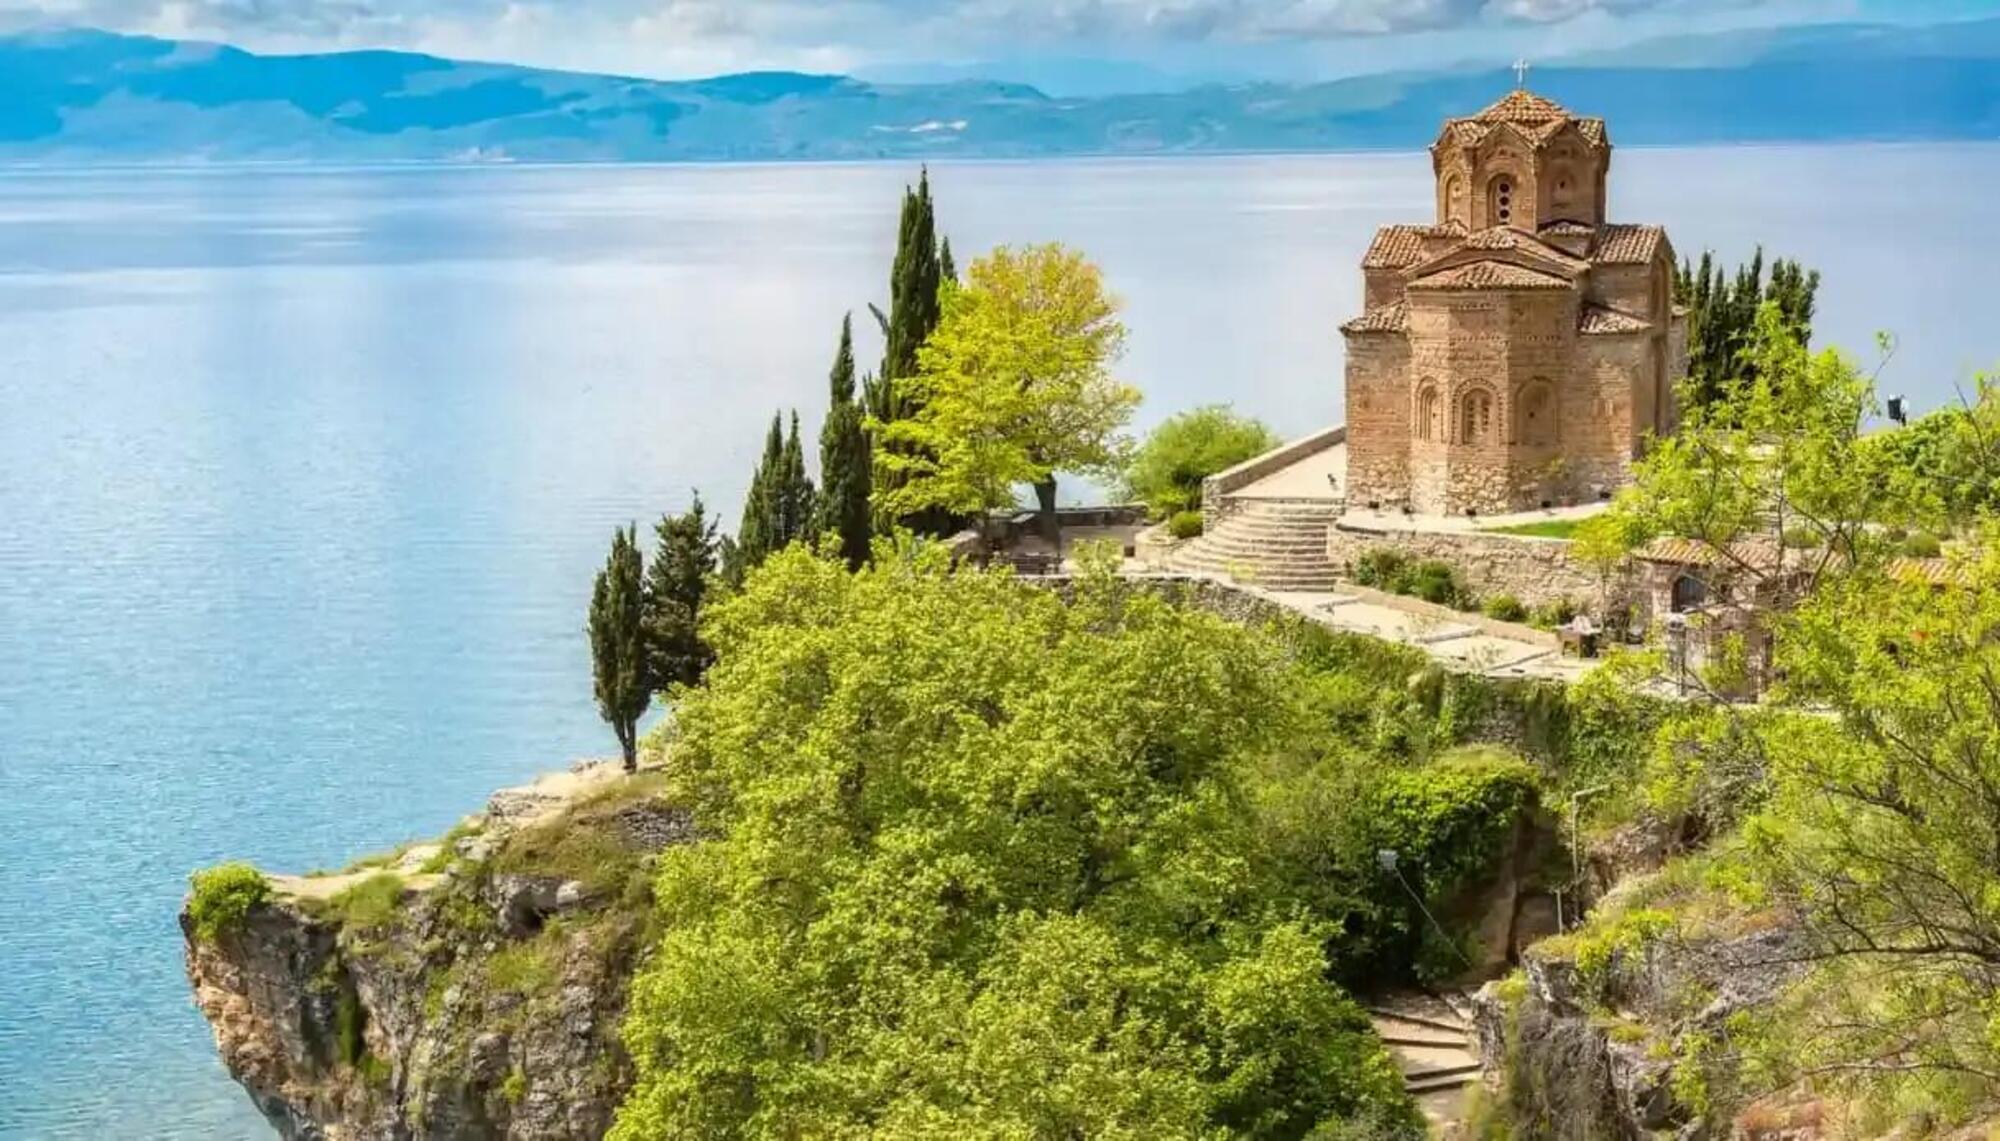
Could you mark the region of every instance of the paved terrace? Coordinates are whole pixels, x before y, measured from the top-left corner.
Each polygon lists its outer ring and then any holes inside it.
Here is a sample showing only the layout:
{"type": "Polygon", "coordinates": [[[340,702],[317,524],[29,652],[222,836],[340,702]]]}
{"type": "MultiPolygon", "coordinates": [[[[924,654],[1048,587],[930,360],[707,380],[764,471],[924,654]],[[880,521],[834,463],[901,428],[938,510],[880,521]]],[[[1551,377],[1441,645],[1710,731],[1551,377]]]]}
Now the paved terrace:
{"type": "Polygon", "coordinates": [[[1180,573],[1162,574],[1128,568],[1127,578],[1165,582],[1202,582],[1286,609],[1328,628],[1417,647],[1451,670],[1497,678],[1529,678],[1570,682],[1587,675],[1599,662],[1563,657],[1553,636],[1533,628],[1506,623],[1359,588],[1322,592],[1269,591],[1235,582],[1223,576],[1180,573]]]}

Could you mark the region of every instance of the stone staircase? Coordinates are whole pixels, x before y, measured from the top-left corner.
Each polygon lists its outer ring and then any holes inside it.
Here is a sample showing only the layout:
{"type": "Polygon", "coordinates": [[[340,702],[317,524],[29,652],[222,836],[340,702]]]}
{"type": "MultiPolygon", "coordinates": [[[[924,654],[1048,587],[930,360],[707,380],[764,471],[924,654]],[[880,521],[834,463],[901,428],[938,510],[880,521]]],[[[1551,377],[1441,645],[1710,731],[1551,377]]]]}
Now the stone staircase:
{"type": "Polygon", "coordinates": [[[1406,1087],[1434,1129],[1444,1131],[1462,1119],[1467,1089],[1480,1080],[1482,1069],[1470,1025],[1448,1004],[1427,996],[1404,996],[1369,1009],[1370,1020],[1402,1070],[1406,1087]]]}
{"type": "Polygon", "coordinates": [[[1239,500],[1238,509],[1218,525],[1168,556],[1169,570],[1215,575],[1274,591],[1328,591],[1339,581],[1341,569],[1327,559],[1328,527],[1342,515],[1343,504],[1336,500],[1315,501],[1239,500]]]}

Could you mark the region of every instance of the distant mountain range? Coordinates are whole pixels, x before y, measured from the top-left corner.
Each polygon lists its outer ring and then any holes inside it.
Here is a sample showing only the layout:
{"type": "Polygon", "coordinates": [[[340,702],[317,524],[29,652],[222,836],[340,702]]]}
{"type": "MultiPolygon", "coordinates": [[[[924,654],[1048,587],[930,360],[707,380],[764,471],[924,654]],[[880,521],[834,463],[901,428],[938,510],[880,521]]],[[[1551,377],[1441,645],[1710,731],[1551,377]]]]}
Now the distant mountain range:
{"type": "MultiPolygon", "coordinates": [[[[772,72],[673,82],[562,72],[385,51],[293,56],[259,55],[223,46],[79,30],[0,37],[0,161],[695,161],[982,157],[1411,148],[1427,143],[1443,116],[1474,112],[1513,85],[1510,72],[1480,69],[1370,76],[1318,84],[1203,86],[1180,92],[1057,98],[1025,85],[975,81],[928,84],[871,83],[844,77],[772,72]]],[[[1536,68],[1531,86],[1585,113],[1607,117],[1620,144],[1827,140],[2000,139],[2000,19],[1919,27],[1849,24],[1664,40],[1536,68]]]]}

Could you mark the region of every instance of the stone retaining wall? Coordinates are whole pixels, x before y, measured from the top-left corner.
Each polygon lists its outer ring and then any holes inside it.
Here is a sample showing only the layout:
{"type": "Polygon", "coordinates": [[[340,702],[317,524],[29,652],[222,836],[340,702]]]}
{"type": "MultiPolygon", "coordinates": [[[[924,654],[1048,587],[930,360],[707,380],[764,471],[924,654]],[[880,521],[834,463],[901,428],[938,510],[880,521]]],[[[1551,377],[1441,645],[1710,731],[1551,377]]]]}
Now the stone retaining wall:
{"type": "Polygon", "coordinates": [[[1347,433],[1344,423],[1305,436],[1207,478],[1202,488],[1202,509],[1209,526],[1213,527],[1230,514],[1226,498],[1232,493],[1314,455],[1345,442],[1347,433]]]}
{"type": "Polygon", "coordinates": [[[1466,584],[1481,596],[1510,594],[1531,608],[1565,600],[1595,613],[1602,605],[1605,585],[1597,572],[1571,558],[1572,544],[1564,540],[1483,532],[1375,530],[1342,522],[1329,528],[1328,557],[1335,565],[1351,567],[1365,552],[1391,547],[1413,560],[1439,560],[1455,567],[1466,584]]]}

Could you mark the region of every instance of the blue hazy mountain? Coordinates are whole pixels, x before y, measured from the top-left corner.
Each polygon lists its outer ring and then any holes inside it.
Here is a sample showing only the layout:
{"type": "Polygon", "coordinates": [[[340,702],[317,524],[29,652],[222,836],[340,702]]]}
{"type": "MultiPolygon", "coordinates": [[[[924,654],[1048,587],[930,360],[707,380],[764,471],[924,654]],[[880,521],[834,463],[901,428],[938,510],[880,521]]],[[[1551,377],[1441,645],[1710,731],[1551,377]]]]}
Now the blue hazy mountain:
{"type": "MultiPolygon", "coordinates": [[[[552,161],[981,157],[1409,147],[1427,140],[1441,117],[1479,107],[1510,86],[1513,76],[1498,68],[1370,76],[1310,85],[1211,85],[1183,91],[1056,98],[1024,84],[981,81],[891,84],[795,73],[749,73],[696,81],[664,81],[552,71],[385,51],[291,56],[259,55],[228,47],[79,30],[0,37],[0,159],[49,161],[284,160],[400,161],[476,158],[552,161]]],[[[1614,122],[1621,144],[1807,140],[2000,138],[2000,19],[1939,26],[1834,25],[1658,41],[1536,69],[1536,90],[1614,122]]]]}

